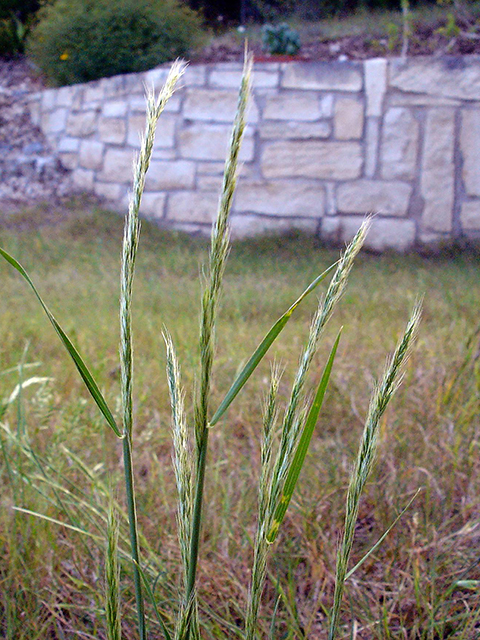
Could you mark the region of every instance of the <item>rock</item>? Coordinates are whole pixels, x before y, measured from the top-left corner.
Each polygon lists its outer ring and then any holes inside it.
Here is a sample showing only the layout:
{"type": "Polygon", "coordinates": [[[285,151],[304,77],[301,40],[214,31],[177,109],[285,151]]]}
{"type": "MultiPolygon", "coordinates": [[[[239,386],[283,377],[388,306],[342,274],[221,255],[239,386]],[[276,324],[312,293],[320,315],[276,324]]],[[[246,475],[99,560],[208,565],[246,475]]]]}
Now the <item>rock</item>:
{"type": "Polygon", "coordinates": [[[366,101],[367,102],[366,111],[366,116],[382,116],[382,111],[383,103],[387,87],[387,60],[378,58],[365,61],[365,79],[366,101]]]}
{"type": "MultiPolygon", "coordinates": [[[[234,91],[207,89],[192,88],[187,90],[183,110],[183,114],[186,119],[198,121],[213,122],[232,123],[236,112],[238,97],[238,91],[234,91]]],[[[253,123],[258,121],[258,110],[253,97],[250,102],[247,117],[248,122],[253,123]]]]}
{"type": "Polygon", "coordinates": [[[313,178],[331,180],[350,180],[360,177],[362,165],[362,153],[360,144],[356,142],[343,142],[306,140],[301,142],[293,141],[274,142],[265,147],[261,159],[261,166],[263,174],[266,178],[285,178],[294,177],[313,178]]]}
{"type": "Polygon", "coordinates": [[[381,174],[384,179],[401,179],[405,180],[414,179],[416,172],[417,149],[419,134],[419,128],[417,120],[409,109],[395,107],[387,110],[384,118],[381,153],[381,174]]]}
{"type": "MultiPolygon", "coordinates": [[[[372,226],[366,238],[365,248],[380,252],[391,249],[401,252],[407,251],[414,246],[416,230],[414,220],[396,220],[375,218],[372,222],[372,226]]],[[[323,240],[342,244],[350,241],[358,230],[364,218],[360,216],[353,217],[325,217],[322,221],[320,234],[323,240]]]]}
{"type": "Polygon", "coordinates": [[[471,201],[465,202],[462,205],[460,217],[462,228],[465,231],[480,231],[480,200],[475,200],[471,201]]]}
{"type": "Polygon", "coordinates": [[[364,112],[363,105],[360,101],[350,98],[342,98],[336,100],[334,114],[334,135],[336,139],[341,140],[360,139],[363,134],[364,112]]]}
{"type": "Polygon", "coordinates": [[[317,96],[311,96],[304,92],[297,94],[284,94],[276,96],[267,96],[263,113],[263,118],[266,120],[315,121],[322,117],[327,117],[331,111],[331,99],[329,105],[322,103],[317,96]]]}
{"type": "Polygon", "coordinates": [[[480,196],[480,109],[471,109],[473,110],[462,109],[461,134],[460,138],[463,163],[462,175],[467,194],[471,196],[480,196]]]}
{"type": "MultiPolygon", "coordinates": [[[[219,124],[194,123],[196,124],[185,125],[179,133],[179,149],[181,157],[187,159],[214,161],[222,161],[225,159],[231,132],[231,126],[219,124]]],[[[247,162],[253,160],[254,150],[254,144],[252,132],[247,128],[240,153],[240,160],[247,162]]]]}
{"type": "Polygon", "coordinates": [[[285,88],[327,91],[331,90],[352,92],[361,90],[363,85],[362,72],[362,65],[358,63],[330,62],[293,63],[283,64],[283,76],[281,82],[281,86],[285,88]]]}
{"type": "Polygon", "coordinates": [[[406,216],[412,189],[410,185],[402,182],[390,181],[361,180],[342,184],[337,188],[337,210],[342,213],[355,213],[359,214],[376,213],[393,216],[406,216]]]}
{"type": "Polygon", "coordinates": [[[390,61],[390,86],[406,92],[429,94],[436,96],[472,100],[480,100],[480,66],[476,58],[447,56],[440,59],[435,59],[431,57],[418,58],[410,58],[406,62],[399,59],[390,61]]]}
{"type": "Polygon", "coordinates": [[[145,191],[162,191],[178,189],[193,189],[195,184],[195,163],[188,161],[168,161],[152,160],[146,179],[145,191]]]}
{"type": "Polygon", "coordinates": [[[258,213],[268,215],[281,216],[320,217],[324,215],[325,203],[325,197],[323,187],[314,183],[296,181],[288,182],[254,182],[241,180],[238,187],[234,208],[235,212],[258,213]]]}
{"type": "Polygon", "coordinates": [[[454,110],[449,108],[430,109],[427,116],[423,154],[423,162],[421,178],[421,194],[424,199],[425,203],[422,219],[422,230],[427,230],[439,232],[450,232],[452,227],[452,214],[454,199],[454,161],[453,157],[454,149],[454,110]]]}

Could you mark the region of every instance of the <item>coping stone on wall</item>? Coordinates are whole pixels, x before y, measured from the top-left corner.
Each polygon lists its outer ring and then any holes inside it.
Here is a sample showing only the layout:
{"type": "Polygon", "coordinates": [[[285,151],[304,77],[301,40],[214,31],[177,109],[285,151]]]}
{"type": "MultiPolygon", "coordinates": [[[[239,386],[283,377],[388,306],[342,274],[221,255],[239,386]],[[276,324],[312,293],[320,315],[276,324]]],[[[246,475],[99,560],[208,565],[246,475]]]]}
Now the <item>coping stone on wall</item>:
{"type": "Polygon", "coordinates": [[[390,86],[406,92],[420,93],[465,100],[480,100],[480,56],[460,57],[447,56],[437,59],[430,57],[419,57],[405,61],[401,59],[394,59],[390,61],[390,86]]]}

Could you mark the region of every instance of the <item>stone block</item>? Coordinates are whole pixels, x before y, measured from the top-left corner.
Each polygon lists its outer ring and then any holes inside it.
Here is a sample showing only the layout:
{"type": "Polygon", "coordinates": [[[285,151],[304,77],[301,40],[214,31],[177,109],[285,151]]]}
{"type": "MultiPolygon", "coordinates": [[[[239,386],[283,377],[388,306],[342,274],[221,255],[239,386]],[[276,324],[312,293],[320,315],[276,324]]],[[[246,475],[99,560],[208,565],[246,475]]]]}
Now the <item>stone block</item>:
{"type": "Polygon", "coordinates": [[[332,180],[351,180],[360,177],[363,162],[361,146],[358,142],[343,142],[306,140],[301,142],[293,141],[274,142],[264,146],[261,162],[262,174],[267,178],[282,178],[299,177],[332,180]]]}
{"type": "Polygon", "coordinates": [[[337,195],[337,208],[340,213],[354,213],[358,214],[377,213],[392,216],[406,216],[412,189],[410,185],[402,182],[390,181],[361,180],[345,183],[338,186],[337,195]]]}
{"type": "MultiPolygon", "coordinates": [[[[176,118],[163,113],[158,124],[155,139],[155,146],[162,148],[170,148],[174,146],[175,130],[175,126],[176,118]]],[[[141,136],[145,133],[146,121],[145,116],[141,115],[131,115],[128,119],[128,123],[127,144],[133,147],[140,148],[141,140],[141,136]]]]}
{"type": "Polygon", "coordinates": [[[340,98],[336,100],[334,114],[334,132],[335,138],[339,140],[360,139],[363,134],[364,110],[363,104],[359,101],[351,98],[340,98]]]}
{"type": "Polygon", "coordinates": [[[72,108],[75,101],[75,97],[78,92],[78,88],[75,86],[65,86],[57,90],[56,99],[56,106],[63,107],[72,108]]]}
{"type": "Polygon", "coordinates": [[[390,86],[405,92],[418,93],[464,100],[480,100],[480,66],[475,56],[466,56],[460,57],[446,56],[442,58],[422,57],[411,58],[405,61],[399,59],[390,61],[390,67],[389,82],[390,86]]]}
{"type": "Polygon", "coordinates": [[[80,140],[75,138],[63,137],[59,140],[58,149],[59,152],[71,153],[75,153],[79,150],[80,144],[80,140]]]}
{"type": "Polygon", "coordinates": [[[124,81],[124,75],[120,75],[106,78],[101,81],[104,95],[105,99],[117,97],[123,97],[126,93],[124,81]]]}
{"type": "MultiPolygon", "coordinates": [[[[238,101],[238,92],[234,91],[209,89],[189,88],[186,93],[185,100],[183,107],[183,114],[186,119],[213,122],[220,122],[233,123],[238,101]]],[[[256,123],[258,120],[258,110],[253,98],[249,104],[247,119],[248,123],[256,123]]]]}
{"type": "Polygon", "coordinates": [[[93,188],[94,180],[94,171],[81,168],[76,168],[72,173],[72,179],[74,187],[78,190],[88,192],[92,192],[93,188]]]}
{"type": "Polygon", "coordinates": [[[222,175],[224,171],[225,166],[225,162],[197,162],[197,173],[200,175],[222,175]]]}
{"type": "Polygon", "coordinates": [[[286,233],[293,230],[297,230],[313,234],[317,232],[318,222],[316,219],[308,218],[296,218],[292,217],[286,218],[277,218],[273,219],[269,217],[249,214],[234,214],[231,218],[231,236],[233,240],[264,235],[278,235],[286,233]]]}
{"type": "Polygon", "coordinates": [[[166,193],[145,193],[143,196],[140,209],[141,214],[143,214],[151,218],[158,219],[163,218],[165,213],[166,193]]]}
{"type": "MultiPolygon", "coordinates": [[[[146,114],[146,100],[145,95],[134,95],[126,97],[125,100],[128,104],[131,113],[141,113],[146,114]]],[[[170,97],[165,106],[164,111],[167,112],[179,112],[181,107],[182,99],[182,91],[178,91],[170,97]]]]}
{"type": "MultiPolygon", "coordinates": [[[[213,87],[220,88],[228,88],[239,89],[241,82],[242,74],[242,70],[228,69],[219,67],[211,71],[208,84],[213,87]]],[[[279,70],[262,70],[255,68],[253,76],[253,85],[254,89],[259,88],[274,88],[278,87],[279,81],[279,70]]]]}
{"type": "Polygon", "coordinates": [[[88,110],[88,111],[69,114],[66,125],[66,134],[73,137],[86,137],[94,133],[96,129],[97,115],[96,110],[88,110]]]}
{"type": "Polygon", "coordinates": [[[387,96],[387,105],[393,107],[423,107],[458,106],[462,103],[458,100],[424,94],[406,94],[396,91],[391,91],[387,96]]]}
{"type": "Polygon", "coordinates": [[[427,230],[439,232],[450,232],[452,227],[452,217],[454,198],[454,113],[454,109],[440,108],[430,110],[427,115],[423,154],[423,161],[421,179],[421,191],[425,204],[422,219],[422,230],[427,230]]]}
{"type": "Polygon", "coordinates": [[[53,89],[47,89],[41,92],[41,99],[42,111],[49,111],[55,108],[56,104],[57,90],[53,89]]]}
{"type": "Polygon", "coordinates": [[[125,116],[127,112],[127,100],[120,100],[111,100],[104,102],[102,109],[102,116],[110,118],[120,118],[125,116]]]}
{"type": "MultiPolygon", "coordinates": [[[[365,241],[365,248],[380,252],[387,250],[392,250],[403,252],[412,248],[415,243],[416,230],[414,221],[405,219],[387,219],[375,218],[365,241]]],[[[358,230],[364,218],[360,216],[351,217],[338,216],[323,218],[320,235],[324,240],[342,244],[350,241],[358,230]]]]}
{"type": "Polygon", "coordinates": [[[329,137],[331,132],[331,126],[329,122],[325,121],[312,123],[298,122],[290,122],[262,122],[258,128],[259,134],[261,139],[321,139],[329,137]]]}
{"type": "Polygon", "coordinates": [[[85,106],[88,107],[89,106],[94,107],[101,104],[104,99],[104,93],[103,86],[101,81],[94,81],[86,85],[84,89],[84,94],[83,101],[85,106]]]}
{"type": "Polygon", "coordinates": [[[30,100],[28,105],[30,116],[31,121],[34,126],[40,126],[41,120],[41,110],[40,101],[36,100],[30,100]]]}
{"type": "Polygon", "coordinates": [[[289,63],[284,65],[281,86],[285,88],[289,88],[307,90],[332,91],[348,91],[352,92],[361,91],[363,84],[362,71],[362,67],[361,63],[343,62],[325,62],[321,62],[289,63]]]}
{"type": "Polygon", "coordinates": [[[80,145],[79,160],[80,166],[86,169],[92,169],[96,170],[100,169],[102,165],[104,145],[100,142],[92,140],[83,140],[80,145]]]}
{"type": "Polygon", "coordinates": [[[460,217],[461,221],[462,229],[465,231],[480,231],[480,200],[472,200],[474,201],[469,201],[462,204],[460,217]]]}
{"type": "Polygon", "coordinates": [[[384,117],[381,153],[381,174],[384,179],[413,179],[416,175],[416,163],[418,146],[419,130],[418,122],[410,109],[396,107],[388,109],[384,117]]]}
{"type": "Polygon", "coordinates": [[[169,69],[164,67],[158,67],[147,71],[144,75],[144,82],[146,87],[150,89],[151,88],[158,94],[164,85],[168,75],[169,69]]]}
{"type": "Polygon", "coordinates": [[[182,79],[182,84],[188,87],[199,86],[204,86],[206,81],[206,69],[205,65],[188,65],[182,79]]]}
{"type": "Polygon", "coordinates": [[[176,160],[177,156],[175,148],[165,148],[159,147],[154,145],[152,153],[152,159],[159,160],[176,160]]]}
{"type": "Polygon", "coordinates": [[[193,189],[195,182],[195,163],[183,160],[175,161],[152,160],[147,174],[145,187],[146,191],[166,191],[174,189],[193,189]]]}
{"type": "Polygon", "coordinates": [[[110,183],[105,183],[96,181],[94,185],[94,193],[98,196],[112,202],[118,202],[124,197],[125,193],[125,188],[118,184],[110,183]]]}
{"type": "Polygon", "coordinates": [[[169,194],[167,208],[167,218],[170,220],[191,223],[204,223],[211,224],[217,214],[219,199],[219,195],[217,192],[197,191],[183,191],[169,194]]]}
{"type": "Polygon", "coordinates": [[[197,178],[197,189],[204,191],[215,191],[220,194],[222,188],[223,182],[223,176],[219,175],[199,175],[197,178]]]}
{"type": "Polygon", "coordinates": [[[377,170],[380,132],[380,119],[377,117],[368,117],[366,120],[365,135],[365,175],[367,178],[371,178],[375,176],[377,170]]]}
{"type": "Polygon", "coordinates": [[[366,101],[366,115],[377,117],[381,116],[382,112],[383,103],[387,87],[387,62],[385,59],[377,58],[365,61],[365,79],[366,101]]]}
{"type": "Polygon", "coordinates": [[[322,117],[322,113],[319,100],[317,96],[303,92],[304,93],[293,93],[270,96],[266,96],[263,118],[266,120],[281,120],[314,121],[322,117]]]}
{"type": "Polygon", "coordinates": [[[236,212],[256,213],[277,216],[321,217],[324,213],[325,207],[325,195],[323,187],[313,182],[289,181],[263,182],[241,180],[238,185],[234,208],[236,212]]]}
{"type": "Polygon", "coordinates": [[[41,129],[46,136],[56,135],[62,133],[65,129],[67,122],[68,110],[64,108],[59,108],[42,114],[41,121],[41,129]]]}
{"type": "Polygon", "coordinates": [[[480,109],[474,109],[470,110],[462,109],[461,128],[461,134],[460,139],[463,162],[462,176],[467,194],[471,196],[480,196],[480,109]]]}
{"type": "Polygon", "coordinates": [[[116,149],[107,149],[105,154],[103,170],[97,177],[99,181],[111,183],[112,182],[120,184],[130,184],[133,176],[133,163],[135,154],[132,150],[116,149]]]}
{"type": "Polygon", "coordinates": [[[59,158],[62,166],[66,169],[72,171],[76,169],[78,165],[78,154],[76,153],[63,152],[59,152],[59,158]]]}
{"type": "Polygon", "coordinates": [[[120,118],[115,118],[107,117],[109,118],[100,117],[98,125],[98,132],[100,140],[105,143],[116,144],[124,144],[126,137],[126,131],[127,129],[125,120],[120,118]]]}
{"type": "MultiPolygon", "coordinates": [[[[179,149],[181,157],[191,159],[213,161],[225,160],[231,133],[231,127],[227,125],[213,124],[202,124],[186,125],[179,133],[179,149]]],[[[253,160],[254,150],[254,144],[252,131],[247,128],[242,145],[240,153],[240,160],[247,162],[253,160]]]]}

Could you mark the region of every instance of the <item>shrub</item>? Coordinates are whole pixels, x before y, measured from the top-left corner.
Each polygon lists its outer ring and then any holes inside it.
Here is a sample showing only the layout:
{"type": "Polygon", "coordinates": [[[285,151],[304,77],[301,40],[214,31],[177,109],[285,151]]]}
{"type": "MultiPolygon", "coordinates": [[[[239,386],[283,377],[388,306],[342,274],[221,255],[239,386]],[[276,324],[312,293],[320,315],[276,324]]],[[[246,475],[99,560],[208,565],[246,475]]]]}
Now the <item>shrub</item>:
{"type": "Polygon", "coordinates": [[[54,5],[46,7],[39,12],[39,22],[29,37],[27,51],[36,63],[55,84],[62,85],[84,82],[123,73],[144,71],[159,64],[187,54],[189,50],[198,44],[201,36],[201,20],[197,13],[175,0],[59,0],[54,5]]]}

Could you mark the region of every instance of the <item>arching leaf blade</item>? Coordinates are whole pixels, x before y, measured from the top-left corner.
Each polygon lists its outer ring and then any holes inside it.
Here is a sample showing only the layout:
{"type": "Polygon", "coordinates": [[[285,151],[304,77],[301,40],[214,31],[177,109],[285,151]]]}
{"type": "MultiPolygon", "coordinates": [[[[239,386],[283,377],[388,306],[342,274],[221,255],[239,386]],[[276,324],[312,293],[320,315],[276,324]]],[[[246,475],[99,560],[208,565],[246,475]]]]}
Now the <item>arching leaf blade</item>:
{"type": "Polygon", "coordinates": [[[301,295],[277,321],[272,327],[266,335],[235,380],[210,421],[208,426],[213,427],[225,413],[233,401],[263,358],[268,350],[285,326],[293,313],[306,296],[312,292],[327,276],[338,263],[334,263],[314,280],[304,291],[301,295]]]}
{"type": "Polygon", "coordinates": [[[276,508],[270,530],[267,535],[267,540],[270,544],[274,542],[277,536],[278,531],[286,513],[303,465],[318,417],[321,409],[328,384],[337,350],[342,330],[340,330],[332,348],[321,378],[316,394],[307,416],[301,436],[287,475],[280,500],[276,508]]]}
{"type": "Polygon", "coordinates": [[[123,437],[108,406],[91,373],[78,352],[68,337],[54,317],[41,297],[29,275],[19,262],[4,250],[0,247],[0,255],[16,269],[29,284],[60,339],[71,357],[89,392],[109,425],[118,437],[123,437]]]}

